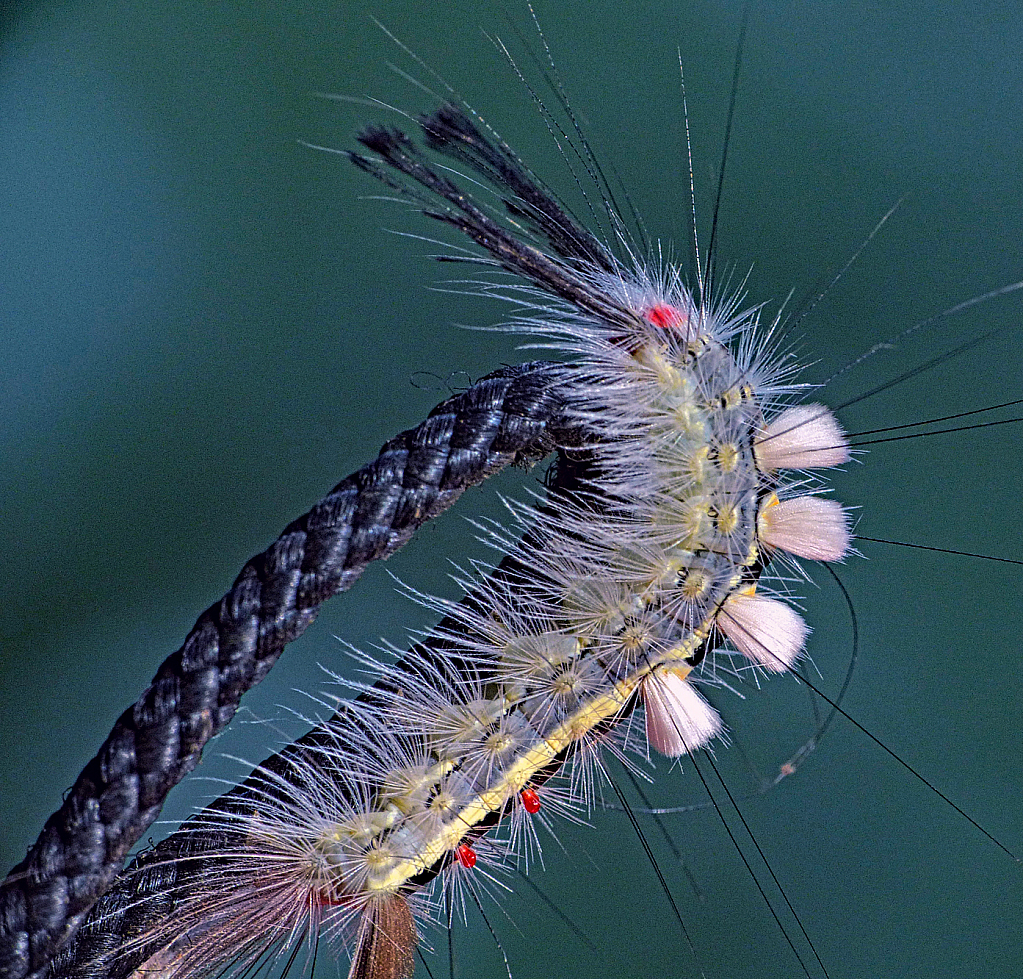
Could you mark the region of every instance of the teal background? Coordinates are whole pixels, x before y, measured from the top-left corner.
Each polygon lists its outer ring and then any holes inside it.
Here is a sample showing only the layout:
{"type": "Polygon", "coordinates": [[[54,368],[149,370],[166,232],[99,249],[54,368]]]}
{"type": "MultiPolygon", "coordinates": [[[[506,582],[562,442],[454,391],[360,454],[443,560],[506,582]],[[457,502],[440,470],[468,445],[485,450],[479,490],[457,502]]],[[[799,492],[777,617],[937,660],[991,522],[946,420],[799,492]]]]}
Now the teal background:
{"type": "MultiPolygon", "coordinates": [[[[529,79],[552,106],[554,100],[516,35],[539,47],[523,4],[406,3],[125,3],[27,3],[0,16],[0,485],[4,564],[0,593],[0,865],[15,863],[118,715],[245,562],[320,495],[469,376],[519,358],[513,337],[458,329],[500,321],[500,306],[431,289],[452,272],[427,260],[433,247],[385,231],[438,232],[400,206],[366,198],[381,192],[339,157],[309,150],[300,141],[350,148],[359,124],[394,117],[378,106],[320,99],[321,91],[423,110],[432,100],[387,68],[394,61],[437,88],[372,22],[375,15],[466,97],[559,192],[579,197],[527,92],[484,33],[509,38],[529,79]]],[[[719,232],[719,260],[745,275],[751,302],[815,296],[896,200],[904,203],[861,258],[798,327],[810,379],[819,379],[918,319],[1023,276],[1021,15],[1006,4],[753,3],[719,232]]],[[[1023,973],[1023,871],[849,723],[839,723],[797,776],[759,797],[736,749],[715,751],[751,827],[832,977],[988,977],[1023,973]]],[[[1019,568],[866,543],[841,573],[855,600],[862,644],[848,712],[1015,851],[1023,853],[1019,568]]],[[[792,977],[800,970],[712,810],[664,817],[703,896],[699,899],[646,816],[642,821],[685,915],[695,959],[623,814],[596,811],[589,827],[561,826],[534,878],[596,946],[590,951],[523,884],[486,910],[516,976],[792,977]]],[[[606,169],[619,175],[651,232],[688,255],[688,194],[677,63],[685,65],[702,241],[706,244],[742,4],[692,2],[540,4],[538,12],[572,104],[606,169]]],[[[839,497],[859,510],[862,534],[1019,558],[1019,426],[1011,426],[878,446],[835,479],[839,497]]],[[[326,609],[207,753],[200,776],[234,779],[243,768],[225,754],[256,760],[301,726],[287,712],[315,710],[303,693],[326,685],[319,665],[347,670],[337,636],[363,646],[428,625],[423,612],[395,595],[389,571],[422,589],[446,590],[447,561],[482,552],[465,520],[451,513],[326,609]]],[[[834,405],[969,337],[997,328],[997,336],[963,357],[840,413],[854,433],[1023,397],[1019,350],[1023,295],[986,303],[862,364],[825,393],[834,405]]],[[[767,771],[789,756],[813,729],[805,693],[780,679],[718,700],[741,746],[767,771]]],[[[836,691],[850,654],[850,624],[835,587],[803,586],[814,661],[828,691],[836,691]]],[[[474,909],[455,932],[459,976],[503,976],[505,966],[474,909]]],[[[689,764],[659,770],[650,791],[663,807],[703,803],[704,794],[689,764]]],[[[165,814],[180,819],[220,788],[198,777],[173,794],[165,814]]],[[[497,514],[493,487],[464,498],[461,515],[497,514]]],[[[434,932],[433,975],[447,972],[444,937],[434,932]]],[[[538,477],[511,473],[499,487],[522,494],[538,477]]]]}

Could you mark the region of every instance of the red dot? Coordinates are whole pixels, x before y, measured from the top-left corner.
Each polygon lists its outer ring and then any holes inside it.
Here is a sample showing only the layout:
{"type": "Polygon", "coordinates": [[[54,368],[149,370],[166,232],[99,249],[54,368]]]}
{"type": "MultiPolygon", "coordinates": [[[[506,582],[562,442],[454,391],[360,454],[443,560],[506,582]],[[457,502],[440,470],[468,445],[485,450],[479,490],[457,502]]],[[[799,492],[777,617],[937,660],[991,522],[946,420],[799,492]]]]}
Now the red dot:
{"type": "Polygon", "coordinates": [[[520,795],[523,806],[529,814],[535,814],[541,809],[541,804],[539,796],[537,792],[531,788],[527,788],[522,790],[520,795]]]}
{"type": "Polygon", "coordinates": [[[321,889],[314,893],[314,900],[317,905],[321,907],[336,906],[340,906],[346,903],[342,900],[334,897],[329,891],[321,889]]]}
{"type": "Polygon", "coordinates": [[[473,848],[467,844],[463,843],[458,846],[455,851],[458,862],[467,869],[472,869],[475,865],[477,861],[477,855],[473,848]]]}
{"type": "Polygon", "coordinates": [[[658,303],[646,311],[645,316],[653,325],[664,329],[683,327],[689,318],[680,310],[666,303],[658,303]]]}

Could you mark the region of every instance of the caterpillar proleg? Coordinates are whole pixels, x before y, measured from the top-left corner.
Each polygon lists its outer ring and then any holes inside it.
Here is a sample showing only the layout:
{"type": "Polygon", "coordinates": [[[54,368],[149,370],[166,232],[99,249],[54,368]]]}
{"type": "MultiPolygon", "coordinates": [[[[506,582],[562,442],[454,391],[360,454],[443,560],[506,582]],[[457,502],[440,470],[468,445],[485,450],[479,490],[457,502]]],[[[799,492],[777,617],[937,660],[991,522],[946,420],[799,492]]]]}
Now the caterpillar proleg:
{"type": "MultiPolygon", "coordinates": [[[[806,57],[812,28],[778,12],[759,19],[755,11],[716,247],[742,278],[751,259],[757,262],[745,288],[752,299],[785,297],[794,281],[810,294],[815,280],[840,267],[893,200],[908,190],[908,202],[804,323],[801,358],[822,362],[810,369],[821,380],[874,344],[915,321],[1019,276],[1011,229],[1019,229],[1008,168],[995,165],[1006,148],[1005,104],[1011,104],[1012,73],[985,71],[989,61],[974,57],[977,77],[957,76],[956,98],[945,97],[920,109],[929,69],[919,68],[901,101],[889,82],[921,44],[920,32],[889,29],[901,22],[895,7],[883,22],[849,23],[842,10],[819,8],[828,20],[828,59],[806,57]],[[831,123],[807,120],[811,100],[804,92],[845,93],[831,123]],[[978,121],[962,107],[983,105],[986,114],[978,121]],[[965,156],[964,145],[995,147],[965,156]],[[835,74],[857,76],[842,89],[835,74]],[[839,180],[851,172],[856,186],[851,190],[839,180]],[[937,212],[937,204],[955,200],[956,207],[937,212]]],[[[1013,908],[1018,906],[1019,872],[941,803],[899,771],[893,774],[876,747],[840,725],[798,779],[789,779],[766,797],[741,804],[759,818],[758,835],[833,974],[947,974],[954,964],[1010,974],[1015,955],[1013,908]]],[[[210,536],[222,534],[230,501],[257,494],[266,478],[250,471],[243,490],[219,490],[221,511],[191,496],[187,505],[157,488],[143,509],[176,524],[184,511],[202,512],[202,557],[192,567],[219,564],[194,601],[176,585],[176,597],[160,598],[162,623],[142,628],[121,620],[102,632],[136,648],[169,649],[213,591],[241,565],[255,540],[265,540],[322,490],[334,474],[338,435],[366,440],[353,447],[349,468],[365,460],[381,441],[411,423],[406,405],[389,408],[397,378],[405,399],[404,379],[417,369],[440,372],[444,385],[453,366],[477,375],[512,357],[509,338],[470,334],[471,344],[449,322],[494,323],[502,314],[491,306],[469,310],[469,300],[444,296],[406,299],[404,282],[436,282],[436,269],[407,261],[416,244],[396,243],[376,232],[381,223],[420,234],[423,225],[378,205],[351,206],[352,198],[366,189],[335,164],[303,153],[288,151],[288,169],[308,168],[322,182],[313,192],[330,219],[347,219],[350,208],[360,219],[348,227],[358,245],[348,267],[331,260],[318,268],[315,294],[335,321],[343,310],[347,334],[339,340],[334,322],[328,339],[312,341],[313,359],[323,364],[345,350],[341,365],[322,379],[318,400],[332,403],[310,435],[303,409],[251,439],[244,432],[265,410],[267,400],[287,401],[283,390],[300,371],[310,346],[304,339],[298,366],[290,366],[291,345],[274,340],[276,394],[239,393],[212,411],[240,444],[236,456],[225,438],[211,482],[224,485],[231,467],[245,470],[247,456],[281,459],[271,440],[282,439],[296,460],[288,479],[279,478],[231,525],[238,551],[223,555],[210,536]],[[341,268],[369,268],[376,287],[359,318],[350,280],[345,292],[328,282],[341,268]],[[337,420],[337,398],[354,375],[358,393],[375,414],[337,420]],[[356,364],[376,363],[389,388],[383,395],[359,384],[356,364]],[[398,324],[416,323],[423,335],[395,351],[398,324]],[[388,251],[401,256],[399,270],[387,266],[388,251]],[[458,349],[434,349],[450,335],[458,349]],[[354,349],[361,338],[378,353],[354,349]]],[[[846,708],[1011,846],[1019,838],[1011,787],[1019,784],[1014,754],[998,736],[1017,709],[1016,673],[1005,663],[1016,647],[1013,599],[1019,578],[980,562],[978,568],[962,558],[857,544],[870,561],[850,564],[840,575],[849,585],[861,625],[861,662],[846,708]]],[[[617,25],[609,11],[608,34],[617,36],[614,46],[541,13],[576,109],[587,113],[586,131],[613,134],[598,141],[602,165],[610,156],[653,233],[685,243],[686,183],[674,49],[680,46],[686,63],[701,221],[707,222],[738,19],[697,4],[679,14],[681,26],[658,21],[661,50],[649,42],[654,13],[635,11],[631,25],[617,25]],[[644,107],[643,125],[622,104],[609,122],[601,97],[586,89],[595,80],[603,93],[618,87],[582,63],[612,61],[625,76],[640,66],[644,107]],[[658,187],[634,190],[633,175],[654,169],[658,187]],[[560,51],[574,31],[588,41],[583,55],[560,51]],[[721,50],[703,54],[704,38],[721,39],[721,50]],[[643,43],[633,52],[622,40],[630,31],[643,43]]],[[[657,891],[625,817],[612,812],[594,812],[592,830],[556,821],[558,837],[573,859],[561,860],[556,847],[544,845],[548,872],[538,878],[554,902],[580,924],[595,946],[612,953],[616,972],[792,975],[791,955],[753,892],[747,903],[731,899],[742,887],[751,889],[726,840],[706,812],[666,814],[672,833],[683,840],[703,901],[688,900],[686,923],[704,960],[695,966],[677,934],[651,948],[641,937],[671,929],[670,911],[657,891]],[[580,850],[606,863],[594,871],[580,850]],[[586,890],[601,896],[587,905],[586,890]]],[[[1018,536],[1010,514],[1016,477],[1006,450],[1012,426],[875,446],[865,464],[848,466],[839,500],[863,506],[855,531],[863,535],[1018,557],[1018,536]]],[[[987,343],[869,401],[839,412],[846,429],[854,433],[989,406],[1016,397],[1016,311],[992,302],[942,324],[913,343],[880,354],[838,380],[823,399],[838,405],[972,337],[999,327],[1003,332],[987,343]]],[[[295,295],[261,277],[213,268],[207,281],[195,276],[193,290],[205,298],[202,310],[217,310],[212,340],[184,328],[198,313],[183,313],[173,323],[163,349],[146,364],[150,371],[166,363],[161,380],[143,385],[118,370],[79,418],[91,419],[102,439],[156,446],[176,469],[203,470],[214,464],[190,443],[182,464],[176,429],[165,422],[184,408],[168,400],[160,441],[110,427],[119,403],[150,387],[159,405],[176,374],[193,380],[204,375],[197,362],[207,359],[219,342],[234,352],[218,360],[213,375],[240,378],[256,358],[247,332],[228,333],[233,312],[267,307],[288,310],[295,295]]],[[[573,965],[592,975],[593,956],[550,911],[529,907],[530,891],[513,879],[499,904],[514,918],[515,929],[483,901],[515,974],[566,973],[573,965]],[[559,929],[556,949],[542,948],[548,931],[559,929]]],[[[555,186],[564,170],[540,120],[512,76],[503,94],[490,91],[489,76],[477,95],[475,51],[449,71],[450,55],[411,35],[414,48],[441,68],[531,164],[555,186]]],[[[805,719],[805,692],[797,690],[799,721],[786,716],[787,679],[773,680],[740,703],[724,696],[728,726],[736,741],[765,763],[774,766],[807,738],[813,721],[805,719]]],[[[308,664],[341,660],[325,638],[330,630],[364,647],[383,631],[396,643],[411,614],[405,605],[391,607],[372,589],[363,601],[346,601],[314,645],[306,643],[308,664]]],[[[848,653],[849,625],[834,588],[802,585],[811,657],[834,691],[848,653]]],[[[449,520],[424,544],[417,544],[397,572],[422,592],[444,589],[442,563],[447,556],[464,563],[481,553],[449,520]]],[[[36,605],[9,603],[10,634],[61,652],[79,641],[61,640],[49,600],[36,605]]],[[[285,206],[244,212],[265,220],[273,235],[264,240],[279,264],[321,218],[310,213],[284,215],[285,206]]],[[[458,973],[499,973],[503,966],[484,928],[455,929],[458,973]]],[[[691,769],[683,759],[683,774],[657,769],[654,808],[704,801],[699,788],[683,799],[691,769]]],[[[379,74],[372,83],[340,86],[335,63],[309,72],[299,90],[378,90],[379,74]]],[[[318,677],[288,673],[253,711],[271,716],[289,687],[320,688],[318,677]]],[[[998,38],[957,32],[954,45],[934,42],[946,64],[959,63],[968,38],[981,51],[997,50],[998,38]]],[[[126,666],[124,683],[102,709],[102,728],[152,669],[126,666]]],[[[27,674],[14,645],[4,683],[11,686],[9,724],[14,722],[27,674]]],[[[258,760],[272,746],[265,725],[238,736],[253,739],[222,750],[258,760]]],[[[115,490],[136,462],[122,451],[116,465],[103,466],[103,496],[124,500],[115,490]]],[[[86,515],[84,530],[58,537],[68,566],[75,567],[75,538],[95,541],[98,533],[86,515]]],[[[239,166],[215,186],[247,181],[252,197],[262,198],[267,182],[239,166]]],[[[226,11],[203,37],[227,39],[245,31],[226,11]]],[[[176,576],[155,569],[140,604],[152,603],[176,576]]],[[[304,12],[302,36],[331,34],[318,13],[304,12]]],[[[309,141],[347,144],[345,128],[317,113],[330,138],[309,141]]],[[[458,33],[475,38],[476,11],[445,12],[458,18],[458,33]]],[[[7,775],[4,800],[25,791],[21,766],[7,775]]],[[[118,546],[104,553],[103,569],[93,579],[118,575],[118,546]]],[[[658,851],[685,900],[691,893],[667,851],[658,851]]],[[[495,76],[507,72],[493,51],[481,52],[480,65],[495,76]]],[[[290,334],[304,337],[310,307],[296,308],[290,334]]],[[[398,105],[425,106],[403,82],[392,99],[398,105]]],[[[64,774],[33,779],[48,788],[68,783],[79,763],[64,774]]],[[[358,122],[397,123],[385,114],[358,109],[358,122]]],[[[31,728],[4,735],[5,744],[35,742],[31,728]]],[[[203,768],[235,777],[237,766],[208,759],[203,768]]],[[[15,813],[19,840],[23,821],[26,840],[39,819],[15,813]]],[[[652,739],[686,741],[686,735],[669,725],[652,739]]],[[[665,701],[684,696],[669,682],[653,694],[665,701]]],[[[374,12],[407,37],[402,18],[374,12]]],[[[166,542],[157,551],[170,568],[178,563],[166,542]]],[[[466,876],[488,868],[484,851],[474,871],[459,862],[466,876]]],[[[175,215],[186,213],[180,200],[162,202],[175,215]]],[[[733,751],[718,751],[718,762],[735,765],[733,751]]],[[[396,56],[382,43],[375,64],[396,56]]],[[[288,139],[315,124],[286,126],[288,139]]],[[[340,44],[335,30],[323,64],[340,44]]],[[[11,864],[21,855],[13,830],[11,864]]],[[[218,148],[242,137],[220,134],[218,148]]],[[[71,589],[79,608],[92,600],[71,589]]],[[[423,409],[444,395],[426,393],[423,409]]],[[[324,248],[342,237],[334,226],[324,248]]],[[[365,54],[348,56],[365,67],[365,54]]]]}

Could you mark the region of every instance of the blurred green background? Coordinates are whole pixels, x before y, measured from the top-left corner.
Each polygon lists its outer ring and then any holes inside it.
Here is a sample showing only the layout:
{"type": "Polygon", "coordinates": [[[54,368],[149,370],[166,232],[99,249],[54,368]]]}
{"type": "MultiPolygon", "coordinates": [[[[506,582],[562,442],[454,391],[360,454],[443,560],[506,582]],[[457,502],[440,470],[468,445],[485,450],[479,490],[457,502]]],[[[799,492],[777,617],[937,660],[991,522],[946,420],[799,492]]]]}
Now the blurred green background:
{"type": "MultiPolygon", "coordinates": [[[[392,61],[437,88],[370,20],[376,16],[445,77],[571,202],[580,198],[526,90],[485,35],[510,39],[524,72],[551,105],[555,101],[523,47],[539,48],[524,3],[361,3],[86,3],[24,3],[0,15],[0,490],[5,563],[0,588],[0,865],[16,862],[121,711],[248,559],[327,489],[464,381],[522,356],[509,336],[459,330],[500,321],[500,306],[431,289],[452,271],[428,261],[433,247],[386,231],[438,232],[400,206],[366,198],[381,192],[340,158],[300,144],[351,147],[360,124],[395,117],[379,107],[317,98],[326,92],[421,110],[432,100],[387,68],[392,61]]],[[[1001,3],[753,3],[719,231],[719,260],[745,275],[751,302],[815,295],[897,199],[905,202],[865,254],[798,327],[811,379],[821,379],[868,347],[931,313],[1023,276],[1022,14],[1001,3]]],[[[736,749],[715,755],[831,977],[981,977],[1023,974],[1023,871],[851,725],[840,722],[799,774],[759,797],[736,749]]],[[[1019,569],[1011,566],[869,544],[841,573],[857,607],[862,651],[847,710],[1014,850],[1023,852],[1019,569]]],[[[693,939],[689,950],[624,815],[597,811],[589,828],[562,826],[533,877],[590,938],[590,950],[521,883],[488,913],[516,976],[793,977],[800,969],[712,810],[665,817],[701,894],[699,899],[647,817],[643,820],[693,939]]],[[[677,63],[685,64],[701,232],[706,243],[742,4],[729,2],[539,4],[538,12],[573,106],[607,172],[619,175],[651,233],[688,255],[688,191],[677,63]]],[[[1011,426],[878,446],[836,480],[841,500],[860,507],[862,534],[1020,557],[1019,427],[1011,426]]],[[[348,670],[337,636],[363,646],[428,625],[423,612],[395,596],[389,570],[419,588],[447,591],[448,560],[482,553],[468,524],[451,513],[324,612],[209,750],[199,774],[218,780],[242,773],[229,754],[256,761],[300,726],[286,712],[315,710],[303,693],[326,685],[318,664],[348,670]]],[[[835,405],[988,328],[999,334],[967,355],[840,413],[854,433],[1019,398],[1022,297],[985,304],[863,364],[825,392],[835,405]]],[[[807,698],[790,681],[716,698],[744,750],[770,771],[813,731],[807,698]]],[[[813,656],[827,690],[836,691],[850,655],[850,620],[827,577],[804,590],[813,656]]],[[[454,935],[460,976],[502,976],[505,966],[474,909],[454,935]]],[[[690,763],[658,772],[651,790],[660,806],[706,801],[690,763]]],[[[165,815],[180,819],[220,788],[196,777],[173,794],[165,815]]],[[[465,497],[462,515],[498,514],[492,487],[465,497]]],[[[433,975],[446,975],[445,938],[434,932],[433,975]]],[[[499,488],[535,487],[538,475],[511,474],[499,488]]]]}

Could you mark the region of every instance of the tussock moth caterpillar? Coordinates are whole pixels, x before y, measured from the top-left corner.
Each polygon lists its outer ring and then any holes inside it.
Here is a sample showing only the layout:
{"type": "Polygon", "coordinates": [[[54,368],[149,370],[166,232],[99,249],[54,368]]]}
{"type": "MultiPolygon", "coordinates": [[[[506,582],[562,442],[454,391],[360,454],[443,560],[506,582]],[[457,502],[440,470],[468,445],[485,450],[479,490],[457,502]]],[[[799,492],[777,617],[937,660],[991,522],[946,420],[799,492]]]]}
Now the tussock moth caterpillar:
{"type": "MultiPolygon", "coordinates": [[[[48,751],[66,763],[66,772],[33,776],[11,769],[4,775],[21,792],[32,782],[52,801],[51,787],[69,782],[82,761],[64,761],[83,740],[83,758],[150,668],[125,667],[124,687],[113,688],[107,639],[133,650],[166,650],[191,622],[195,611],[248,556],[252,542],[279,526],[324,488],[324,471],[337,472],[338,441],[356,465],[390,434],[409,423],[404,386],[394,398],[394,384],[419,369],[480,372],[510,357],[507,339],[472,334],[472,343],[441,324],[494,322],[493,306],[472,310],[468,299],[407,293],[408,251],[373,231],[375,224],[407,225],[378,206],[354,207],[338,192],[337,167],[287,149],[284,168],[320,182],[307,195],[295,191],[267,207],[266,181],[253,174],[252,160],[266,160],[266,126],[255,147],[208,104],[182,100],[173,72],[121,131],[116,114],[97,109],[93,146],[109,132],[123,135],[123,151],[114,155],[122,165],[129,147],[149,155],[138,170],[83,166],[104,193],[86,194],[88,230],[102,225],[106,211],[168,215],[168,227],[196,229],[192,253],[224,262],[195,268],[141,250],[162,237],[138,233],[125,223],[116,239],[123,250],[96,248],[102,259],[83,272],[99,297],[82,321],[84,361],[47,354],[45,371],[28,359],[30,373],[66,383],[70,375],[85,378],[89,398],[35,415],[33,452],[52,496],[41,497],[24,476],[9,496],[60,558],[60,572],[35,571],[32,601],[6,603],[10,635],[50,650],[50,675],[30,668],[15,644],[5,643],[5,682],[13,724],[29,681],[51,701],[53,684],[71,682],[59,659],[73,648],[84,655],[81,631],[95,629],[100,638],[84,646],[103,649],[97,670],[106,706],[95,706],[95,738],[77,714],[71,742],[48,751]],[[232,167],[215,179],[209,199],[234,202],[219,218],[262,231],[279,280],[238,267],[239,254],[204,239],[205,216],[189,209],[190,195],[211,190],[204,171],[174,166],[154,190],[151,161],[160,147],[138,137],[157,128],[190,145],[195,114],[210,121],[215,149],[231,148],[232,167]],[[95,512],[115,508],[115,524],[140,523],[106,501],[140,499],[147,523],[155,511],[201,543],[193,567],[206,569],[208,585],[178,585],[180,572],[152,568],[151,556],[135,569],[148,579],[141,585],[122,580],[133,600],[92,597],[67,583],[68,578],[117,583],[133,528],[102,545],[95,512]],[[310,238],[310,225],[326,224],[324,253],[357,241],[352,261],[373,270],[373,292],[364,301],[353,295],[350,274],[339,284],[337,271],[349,266],[334,257],[295,288],[299,238],[310,238]],[[144,461],[149,445],[170,471],[211,471],[218,501],[158,488],[161,470],[144,461]],[[251,393],[257,311],[282,309],[291,334],[302,338],[297,354],[281,340],[281,314],[262,319],[272,356],[259,396],[251,393]],[[101,271],[120,266],[148,280],[122,317],[109,316],[115,299],[124,295],[101,271]],[[311,426],[305,403],[293,397],[295,378],[312,370],[322,387],[310,396],[324,413],[311,426]],[[204,446],[188,443],[178,453],[179,424],[171,425],[183,412],[202,411],[204,446]],[[130,414],[143,392],[157,408],[164,439],[152,440],[153,422],[111,421],[130,414]],[[69,434],[71,478],[54,469],[46,429],[69,434]],[[108,626],[79,625],[91,605],[126,607],[129,615],[108,626]],[[162,291],[194,293],[199,301],[191,313],[174,306],[160,316],[155,300],[162,291]],[[104,465],[73,462],[87,443],[111,448],[104,465]],[[383,390],[360,383],[355,365],[377,364],[383,390]],[[161,623],[133,625],[138,606],[160,606],[161,623]],[[150,321],[164,344],[147,352],[137,332],[150,321]],[[322,211],[284,215],[289,201],[314,199],[322,211]],[[234,554],[208,544],[211,532],[239,542],[234,554]],[[400,351],[390,340],[400,324],[416,327],[400,351]],[[239,490],[222,488],[232,467],[245,468],[239,490]],[[79,571],[83,550],[102,560],[90,575],[79,571]],[[132,467],[144,465],[145,494],[131,488],[132,467]],[[266,425],[265,402],[293,403],[266,425]],[[278,477],[248,468],[252,459],[268,459],[278,477]],[[318,295],[318,307],[295,307],[296,297],[318,295]],[[65,604],[54,623],[55,583],[65,604]],[[233,523],[233,499],[248,501],[233,523]],[[353,212],[349,235],[336,224],[353,212]],[[323,319],[322,335],[311,332],[310,320],[323,319]],[[281,479],[278,464],[287,456],[290,468],[281,479]],[[353,418],[353,408],[367,405],[366,416],[353,418]],[[114,356],[131,349],[130,363],[114,356]]],[[[751,297],[784,297],[794,281],[806,292],[846,258],[896,196],[909,195],[899,214],[807,322],[808,346],[822,377],[904,325],[1018,276],[1015,178],[1005,161],[1012,74],[988,69],[1009,31],[989,33],[978,16],[967,35],[950,20],[936,20],[927,36],[944,70],[913,67],[922,49],[917,13],[896,9],[853,24],[840,8],[814,7],[819,25],[779,12],[754,16],[720,228],[719,253],[745,271],[745,261],[756,261],[750,282],[751,297]],[[812,115],[822,104],[836,113],[824,122],[812,115]],[[970,63],[972,71],[949,72],[948,64],[970,63]],[[941,97],[924,103],[932,84],[941,97]]],[[[765,824],[756,833],[774,841],[773,861],[798,909],[811,909],[808,927],[827,963],[838,960],[849,973],[937,974],[970,958],[979,970],[1012,972],[1013,938],[1009,920],[1021,884],[1014,868],[851,732],[829,734],[832,756],[752,805],[765,824]]],[[[870,549],[870,564],[848,567],[865,650],[875,650],[846,703],[852,714],[944,786],[960,787],[972,802],[967,807],[1001,839],[1013,840],[1014,754],[998,736],[1019,701],[1005,660],[1017,647],[1011,599],[1019,591],[1013,573],[962,558],[870,549]]],[[[543,13],[575,107],[587,113],[587,132],[615,134],[604,142],[652,232],[682,242],[687,203],[673,48],[679,42],[686,63],[697,177],[703,178],[703,221],[715,169],[737,20],[706,4],[683,9],[666,25],[663,10],[631,11],[629,24],[616,26],[608,11],[605,30],[615,45],[587,33],[586,24],[562,25],[543,13]],[[640,68],[642,103],[601,103],[612,87],[602,73],[576,67],[582,60],[640,68]],[[583,54],[562,52],[562,38],[581,37],[583,54]],[[699,53],[701,40],[721,41],[717,52],[699,53]],[[642,187],[643,174],[655,174],[657,187],[642,187]]],[[[878,536],[1014,556],[1010,427],[880,446],[846,478],[843,499],[860,503],[878,536]]],[[[1015,310],[993,303],[928,335],[927,339],[878,357],[845,381],[851,397],[958,341],[1002,324],[1005,333],[945,367],[863,405],[854,432],[1009,400],[1019,380],[1014,371],[1015,310]]],[[[587,850],[615,849],[611,868],[587,878],[584,860],[559,867],[558,879],[544,878],[568,907],[562,886],[613,878],[626,890],[615,907],[641,907],[643,924],[615,929],[624,964],[659,961],[630,937],[649,927],[651,917],[666,929],[668,911],[643,872],[623,816],[601,816],[595,835],[563,830],[587,850]]],[[[751,891],[747,912],[696,913],[706,929],[695,937],[722,960],[706,971],[737,975],[743,964],[764,974],[776,959],[778,974],[791,974],[793,962],[751,891]],[[753,955],[740,925],[748,927],[758,942],[753,955]],[[726,919],[732,930],[726,940],[716,934],[726,919]]],[[[513,76],[504,79],[504,92],[489,89],[502,82],[486,78],[481,91],[472,66],[476,52],[461,52],[467,83],[449,70],[450,57],[415,38],[415,47],[491,117],[495,105],[515,106],[511,120],[494,123],[525,158],[556,184],[559,162],[513,76]]],[[[335,624],[305,643],[309,667],[326,658],[321,638],[331,629],[362,644],[384,631],[397,640],[410,610],[384,611],[386,599],[367,593],[339,603],[335,624]]],[[[706,815],[670,817],[689,836],[687,818],[714,840],[687,852],[699,884],[715,906],[745,875],[706,815]]],[[[729,714],[729,724],[742,724],[746,708],[774,733],[769,737],[751,720],[751,735],[769,762],[776,762],[804,735],[793,737],[771,684],[760,715],[753,696],[729,714]]],[[[338,89],[336,51],[344,46],[328,15],[307,11],[302,36],[322,37],[327,53],[297,88],[338,89]]],[[[439,557],[474,553],[467,539],[416,544],[403,562],[422,561],[433,568],[398,567],[417,587],[443,589],[439,557]]],[[[813,654],[824,675],[834,678],[841,665],[826,665],[820,641],[826,635],[844,635],[848,651],[848,626],[838,602],[828,618],[829,593],[806,590],[808,607],[819,604],[813,654]]],[[[202,29],[204,44],[222,39],[235,60],[216,59],[220,89],[248,62],[232,40],[247,30],[226,12],[202,29]]],[[[293,685],[314,689],[321,678],[295,676],[297,654],[255,710],[265,716],[293,685]]],[[[45,32],[24,15],[15,51],[46,51],[45,32]]],[[[161,521],[150,523],[160,540],[146,552],[160,555],[160,568],[180,568],[161,521]]],[[[41,728],[58,726],[46,718],[4,735],[4,744],[35,743],[41,728]]],[[[444,10],[446,25],[476,38],[477,12],[444,10]]],[[[658,777],[659,805],[678,805],[679,781],[675,775],[658,777]]],[[[501,930],[511,961],[531,971],[530,949],[515,949],[515,929],[501,930]]],[[[221,749],[257,758],[264,752],[265,730],[240,732],[259,741],[221,749]]],[[[13,458],[30,476],[37,464],[17,450],[18,412],[10,412],[13,458]]],[[[173,13],[164,14],[143,29],[166,43],[173,13]]],[[[57,290],[36,292],[48,301],[49,326],[62,321],[57,290]]],[[[509,76],[489,50],[478,52],[488,74],[509,76]]],[[[75,281],[73,264],[54,262],[54,281],[75,281]]],[[[25,842],[40,819],[14,812],[12,822],[25,825],[25,842]]],[[[492,970],[501,968],[491,946],[473,939],[492,970]]],[[[282,141],[313,128],[289,119],[282,141]]],[[[339,140],[336,117],[324,123],[321,105],[309,110],[339,140]]],[[[456,520],[427,537],[460,537],[456,520]]],[[[381,20],[399,29],[404,24],[386,9],[375,9],[381,20]]],[[[599,934],[598,906],[580,912],[599,934]]],[[[426,265],[416,281],[428,285],[439,277],[426,265]]],[[[361,21],[353,28],[359,44],[372,29],[361,21]]],[[[372,83],[348,87],[379,93],[378,70],[372,83]]],[[[145,63],[163,66],[162,44],[145,63]]],[[[667,961],[674,964],[681,940],[672,939],[667,961]]],[[[473,971],[460,934],[459,961],[473,971]]],[[[239,100],[267,107],[250,89],[239,100]]],[[[584,951],[577,952],[581,970],[593,971],[584,951]]],[[[516,925],[525,930],[530,915],[515,912],[516,925]]],[[[91,51],[94,65],[115,57],[91,51]]],[[[404,84],[394,100],[411,102],[404,84]]],[[[378,62],[394,56],[384,44],[378,62]]],[[[266,71],[262,61],[252,63],[255,75],[266,71]]],[[[128,86],[137,80],[129,72],[121,76],[128,86]]]]}

